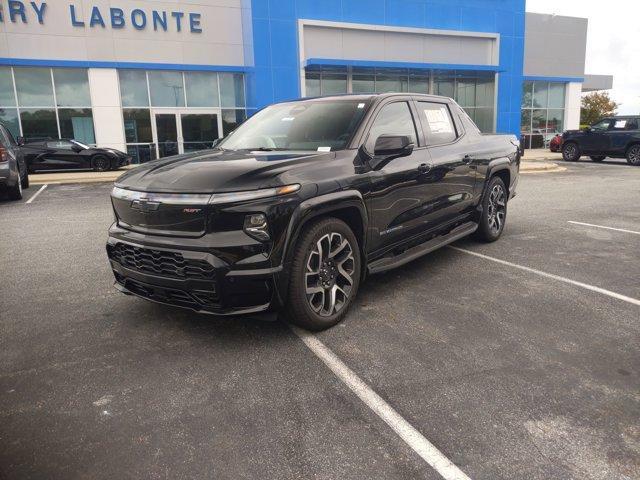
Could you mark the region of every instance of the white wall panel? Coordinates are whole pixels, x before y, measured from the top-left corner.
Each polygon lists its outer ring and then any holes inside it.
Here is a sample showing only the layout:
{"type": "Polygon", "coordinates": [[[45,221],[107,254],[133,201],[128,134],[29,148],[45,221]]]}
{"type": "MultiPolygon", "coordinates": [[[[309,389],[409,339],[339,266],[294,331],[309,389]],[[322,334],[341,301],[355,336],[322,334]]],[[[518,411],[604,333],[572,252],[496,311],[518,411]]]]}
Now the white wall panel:
{"type": "Polygon", "coordinates": [[[97,146],[115,148],[124,151],[126,150],[122,116],[120,95],[119,88],[118,75],[116,69],[89,69],[88,72],[91,95],[96,140],[97,146]]]}

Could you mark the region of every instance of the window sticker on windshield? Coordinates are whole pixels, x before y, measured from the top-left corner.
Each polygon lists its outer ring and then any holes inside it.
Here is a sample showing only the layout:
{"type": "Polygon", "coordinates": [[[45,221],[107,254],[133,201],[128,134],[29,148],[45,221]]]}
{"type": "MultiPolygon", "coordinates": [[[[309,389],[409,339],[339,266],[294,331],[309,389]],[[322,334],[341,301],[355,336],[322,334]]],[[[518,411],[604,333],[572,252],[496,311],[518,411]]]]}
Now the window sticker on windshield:
{"type": "Polygon", "coordinates": [[[280,120],[284,122],[289,122],[294,120],[295,117],[284,117],[280,120]]]}
{"type": "Polygon", "coordinates": [[[321,146],[317,148],[317,151],[322,152],[329,152],[331,151],[331,147],[323,146],[321,146]]]}
{"type": "Polygon", "coordinates": [[[626,119],[624,120],[617,120],[614,128],[618,129],[622,129],[626,127],[627,120],[626,119]]]}
{"type": "Polygon", "coordinates": [[[426,117],[430,129],[432,133],[453,133],[453,127],[448,116],[446,111],[446,107],[442,107],[438,109],[424,109],[424,113],[426,117]]]}
{"type": "Polygon", "coordinates": [[[360,109],[364,108],[365,104],[366,103],[359,103],[357,107],[359,109],[360,109]]]}

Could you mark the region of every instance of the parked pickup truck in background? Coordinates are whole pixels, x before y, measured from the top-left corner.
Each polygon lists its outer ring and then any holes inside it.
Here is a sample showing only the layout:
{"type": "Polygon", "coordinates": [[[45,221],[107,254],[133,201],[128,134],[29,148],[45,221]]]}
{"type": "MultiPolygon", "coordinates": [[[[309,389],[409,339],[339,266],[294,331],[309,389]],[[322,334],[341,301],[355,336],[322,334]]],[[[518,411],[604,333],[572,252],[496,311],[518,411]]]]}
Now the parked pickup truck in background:
{"type": "Polygon", "coordinates": [[[602,119],[593,125],[582,130],[571,130],[563,133],[562,149],[563,159],[567,161],[577,161],[583,155],[588,155],[594,162],[603,161],[606,157],[621,158],[626,158],[628,163],[635,166],[640,166],[640,116],[619,116],[602,119]]]}
{"type": "Polygon", "coordinates": [[[214,314],[240,314],[279,309],[294,323],[315,330],[329,327],[342,320],[366,275],[389,270],[474,232],[482,241],[498,240],[505,226],[508,201],[515,195],[520,163],[519,143],[514,135],[484,135],[455,101],[445,97],[405,94],[374,94],[314,98],[272,105],[247,120],[214,149],[152,161],[120,176],[111,195],[116,220],[109,230],[107,249],[118,290],[154,301],[214,314]]]}

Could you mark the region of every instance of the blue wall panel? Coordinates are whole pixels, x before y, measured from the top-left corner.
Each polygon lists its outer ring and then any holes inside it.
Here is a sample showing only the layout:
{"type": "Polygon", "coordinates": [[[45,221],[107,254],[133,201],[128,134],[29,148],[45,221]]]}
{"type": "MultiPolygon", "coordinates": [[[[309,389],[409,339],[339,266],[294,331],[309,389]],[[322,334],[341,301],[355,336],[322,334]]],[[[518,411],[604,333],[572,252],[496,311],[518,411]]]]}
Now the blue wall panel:
{"type": "Polygon", "coordinates": [[[251,0],[253,19],[253,37],[255,69],[247,73],[247,94],[249,107],[259,108],[274,102],[300,97],[300,71],[298,47],[298,19],[307,19],[396,26],[499,33],[501,48],[499,64],[497,103],[497,131],[520,134],[520,109],[523,74],[525,0],[283,0],[251,0]]]}

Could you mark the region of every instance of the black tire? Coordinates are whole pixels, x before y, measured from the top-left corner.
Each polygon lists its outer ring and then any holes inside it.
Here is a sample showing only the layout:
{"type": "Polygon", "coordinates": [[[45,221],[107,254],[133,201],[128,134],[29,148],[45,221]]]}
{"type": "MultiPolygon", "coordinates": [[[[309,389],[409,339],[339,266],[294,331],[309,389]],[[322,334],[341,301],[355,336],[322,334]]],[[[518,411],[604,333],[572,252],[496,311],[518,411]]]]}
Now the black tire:
{"type": "Polygon", "coordinates": [[[111,162],[106,156],[102,155],[97,155],[93,157],[91,165],[94,171],[99,172],[108,171],[111,167],[111,162]]]}
{"type": "Polygon", "coordinates": [[[23,189],[25,189],[29,188],[29,176],[27,170],[25,166],[25,170],[21,179],[21,184],[23,189]]]}
{"type": "Polygon", "coordinates": [[[504,183],[500,177],[494,176],[490,180],[487,186],[482,202],[482,211],[478,228],[475,235],[478,240],[485,242],[493,242],[499,239],[504,230],[507,214],[508,193],[504,183]]]}
{"type": "Polygon", "coordinates": [[[627,150],[626,155],[627,162],[631,165],[636,166],[640,166],[640,144],[633,145],[627,150]]]}
{"type": "Polygon", "coordinates": [[[563,145],[562,150],[563,160],[565,161],[574,162],[579,160],[581,153],[579,146],[574,142],[568,142],[563,145]]]}
{"type": "Polygon", "coordinates": [[[590,156],[591,160],[595,162],[600,162],[602,161],[607,157],[603,155],[598,155],[596,156],[590,156]]]}
{"type": "Polygon", "coordinates": [[[7,189],[8,198],[11,200],[21,200],[23,197],[22,186],[23,185],[19,177],[14,186],[7,189]]]}
{"type": "Polygon", "coordinates": [[[360,252],[357,240],[351,229],[341,220],[334,218],[325,218],[314,222],[304,228],[293,254],[287,302],[284,312],[289,322],[309,330],[320,331],[335,325],[343,319],[357,293],[362,269],[360,252]]]}

